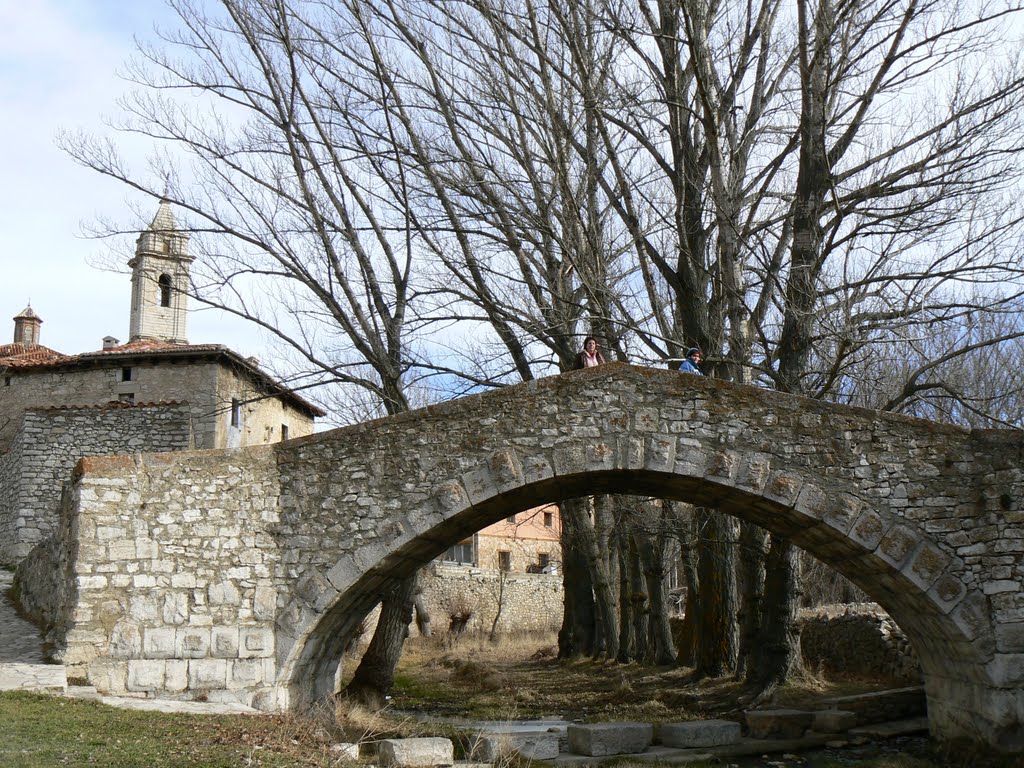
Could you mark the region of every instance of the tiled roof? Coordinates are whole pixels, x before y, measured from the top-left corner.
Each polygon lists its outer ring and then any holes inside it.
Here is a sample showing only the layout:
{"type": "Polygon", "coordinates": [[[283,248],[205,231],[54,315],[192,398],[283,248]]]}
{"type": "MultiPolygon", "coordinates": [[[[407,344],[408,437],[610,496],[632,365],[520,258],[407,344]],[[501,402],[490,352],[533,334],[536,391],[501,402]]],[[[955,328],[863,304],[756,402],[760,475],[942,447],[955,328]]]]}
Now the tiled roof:
{"type": "Polygon", "coordinates": [[[16,343],[0,346],[0,367],[21,368],[80,367],[85,368],[106,363],[117,365],[117,360],[135,357],[176,358],[189,358],[195,356],[208,359],[217,359],[241,367],[269,387],[271,391],[318,416],[326,415],[323,410],[272,378],[252,360],[243,358],[226,346],[215,344],[188,345],[159,340],[138,340],[110,348],[69,356],[41,346],[16,343]]]}
{"type": "Polygon", "coordinates": [[[226,352],[229,348],[216,344],[190,345],[170,342],[162,340],[151,340],[147,339],[134,341],[108,348],[80,354],[74,357],[81,358],[90,358],[108,356],[170,352],[185,353],[226,352]]]}
{"type": "Polygon", "coordinates": [[[62,354],[44,346],[36,344],[26,344],[18,342],[4,345],[0,345],[0,367],[9,367],[13,368],[42,366],[70,362],[73,358],[62,354]]]}
{"type": "Polygon", "coordinates": [[[149,227],[149,230],[159,232],[168,232],[177,230],[177,223],[172,211],[170,201],[166,199],[161,199],[157,212],[149,227]]]}

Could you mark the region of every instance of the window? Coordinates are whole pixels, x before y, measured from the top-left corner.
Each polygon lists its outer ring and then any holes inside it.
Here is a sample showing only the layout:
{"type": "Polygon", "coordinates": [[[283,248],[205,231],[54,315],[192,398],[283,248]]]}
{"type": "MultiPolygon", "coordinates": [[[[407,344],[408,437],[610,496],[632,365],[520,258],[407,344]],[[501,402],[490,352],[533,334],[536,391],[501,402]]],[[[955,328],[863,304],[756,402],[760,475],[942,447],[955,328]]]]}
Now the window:
{"type": "Polygon", "coordinates": [[[281,424],[281,440],[286,442],[289,438],[289,426],[286,424],[281,424]]]}
{"type": "Polygon", "coordinates": [[[550,555],[547,553],[538,553],[537,557],[538,559],[538,567],[540,572],[544,572],[544,571],[550,564],[550,555]]]}
{"type": "Polygon", "coordinates": [[[231,402],[231,419],[230,423],[232,427],[239,427],[241,422],[241,401],[234,397],[231,402]]]}
{"type": "Polygon", "coordinates": [[[510,524],[515,524],[516,522],[516,515],[514,514],[506,518],[506,522],[510,524]]]}
{"type": "Polygon", "coordinates": [[[12,381],[12,377],[8,376],[5,376],[4,383],[5,386],[11,386],[12,381]]]}
{"type": "Polygon", "coordinates": [[[158,281],[160,293],[160,307],[171,307],[171,294],[172,280],[170,276],[166,274],[162,274],[159,278],[158,281]]]}
{"type": "Polygon", "coordinates": [[[544,512],[543,522],[545,527],[549,528],[553,528],[553,513],[549,512],[544,512]]]}
{"type": "Polygon", "coordinates": [[[473,542],[471,538],[449,548],[443,556],[443,561],[471,565],[475,562],[473,550],[473,542]]]}
{"type": "Polygon", "coordinates": [[[498,566],[500,571],[505,572],[511,571],[511,551],[498,551],[498,566]]]}
{"type": "Polygon", "coordinates": [[[123,367],[121,373],[121,382],[131,382],[133,379],[133,369],[130,367],[123,367]]]}

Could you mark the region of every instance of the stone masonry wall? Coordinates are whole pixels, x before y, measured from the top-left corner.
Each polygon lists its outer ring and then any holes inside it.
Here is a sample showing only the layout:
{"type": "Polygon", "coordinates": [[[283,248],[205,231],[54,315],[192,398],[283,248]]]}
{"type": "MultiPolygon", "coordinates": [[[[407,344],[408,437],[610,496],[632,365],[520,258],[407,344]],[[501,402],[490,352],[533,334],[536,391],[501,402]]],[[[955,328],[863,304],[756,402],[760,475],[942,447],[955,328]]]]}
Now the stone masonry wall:
{"type": "Polygon", "coordinates": [[[105,694],[239,701],[266,709],[277,709],[275,620],[279,598],[288,588],[287,573],[302,553],[278,535],[279,483],[273,453],[268,447],[244,451],[171,453],[86,459],[80,466],[109,476],[83,477],[72,489],[71,507],[77,512],[67,528],[74,531],[78,551],[72,553],[68,576],[76,593],[69,630],[64,640],[63,656],[70,680],[87,680],[105,694]],[[144,480],[145,489],[116,475],[126,469],[144,480]],[[208,459],[218,457],[213,473],[208,459]]]}
{"type": "MultiPolygon", "coordinates": [[[[0,387],[0,452],[12,441],[25,411],[39,408],[101,406],[131,395],[136,403],[186,401],[190,404],[194,448],[236,447],[265,444],[281,440],[281,425],[286,424],[293,439],[313,432],[313,420],[278,397],[269,397],[257,387],[248,372],[217,361],[189,361],[135,362],[113,358],[106,368],[19,372],[12,374],[10,386],[0,387]],[[242,401],[242,422],[236,429],[230,425],[232,398],[242,401]],[[123,381],[123,367],[131,367],[131,380],[123,381]]],[[[127,445],[110,453],[128,453],[137,449],[127,445]]]]}
{"type": "Polygon", "coordinates": [[[920,663],[905,634],[876,604],[851,604],[842,606],[828,606],[802,611],[799,620],[801,649],[804,662],[814,670],[821,669],[827,673],[858,677],[881,678],[904,684],[919,684],[922,679],[920,663]]]}
{"type": "Polygon", "coordinates": [[[982,433],[662,371],[609,364],[261,449],[85,460],[79,483],[75,623],[68,636],[67,665],[106,689],[124,688],[141,695],[230,696],[268,708],[331,695],[339,659],[355,628],[385,590],[448,547],[501,518],[538,505],[600,491],[650,495],[693,502],[711,500],[720,510],[776,531],[844,574],[883,606],[907,633],[922,660],[933,732],[1009,745],[1024,732],[1024,529],[1020,512],[1024,493],[1024,435],[1015,431],[982,433]]]}
{"type": "Polygon", "coordinates": [[[21,425],[9,452],[0,457],[0,564],[15,564],[52,532],[56,524],[62,485],[70,478],[75,463],[82,457],[148,451],[182,451],[192,447],[190,409],[188,403],[172,403],[125,405],[115,403],[100,407],[33,409],[24,412],[21,425]]]}
{"type": "Polygon", "coordinates": [[[80,407],[101,406],[118,401],[121,396],[134,395],[136,403],[187,401],[192,405],[196,448],[214,447],[212,440],[214,425],[204,426],[204,415],[216,413],[218,404],[214,399],[217,365],[209,363],[199,364],[138,364],[132,366],[131,381],[122,381],[122,366],[114,360],[109,367],[60,371],[45,370],[14,373],[10,387],[4,387],[0,401],[0,414],[11,415],[13,419],[6,429],[0,429],[0,450],[4,447],[17,430],[22,413],[28,410],[55,407],[80,407]],[[206,431],[210,436],[207,443],[206,431]]]}
{"type": "Polygon", "coordinates": [[[24,445],[19,434],[6,453],[0,453],[0,565],[12,564],[16,561],[15,546],[17,540],[18,518],[16,513],[17,501],[21,496],[21,477],[22,453],[24,445]]]}
{"type": "Polygon", "coordinates": [[[470,615],[465,631],[489,633],[498,611],[499,595],[502,603],[501,616],[496,629],[501,632],[557,631],[562,620],[563,602],[562,577],[558,575],[515,573],[504,574],[491,570],[434,563],[420,573],[420,585],[423,591],[423,597],[436,634],[447,631],[452,616],[470,615]]]}

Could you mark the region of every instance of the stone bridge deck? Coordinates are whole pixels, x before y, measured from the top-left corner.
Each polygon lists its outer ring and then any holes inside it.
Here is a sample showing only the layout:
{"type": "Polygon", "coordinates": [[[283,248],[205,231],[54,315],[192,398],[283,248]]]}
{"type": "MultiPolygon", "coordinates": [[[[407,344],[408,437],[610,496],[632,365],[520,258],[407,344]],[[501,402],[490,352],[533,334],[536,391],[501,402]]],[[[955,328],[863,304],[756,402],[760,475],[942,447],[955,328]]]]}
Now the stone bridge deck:
{"type": "Polygon", "coordinates": [[[82,460],[62,513],[60,533],[48,550],[65,573],[65,592],[52,605],[67,646],[68,675],[87,679],[102,690],[157,696],[235,700],[267,709],[290,707],[331,693],[342,649],[382,590],[472,532],[525,508],[596,492],[640,494],[702,503],[787,536],[856,583],[891,614],[916,647],[925,673],[932,733],[940,737],[964,736],[1009,749],[1024,749],[1024,432],[972,431],[888,414],[834,405],[677,373],[612,364],[466,398],[426,409],[259,449],[147,455],[82,460]]]}

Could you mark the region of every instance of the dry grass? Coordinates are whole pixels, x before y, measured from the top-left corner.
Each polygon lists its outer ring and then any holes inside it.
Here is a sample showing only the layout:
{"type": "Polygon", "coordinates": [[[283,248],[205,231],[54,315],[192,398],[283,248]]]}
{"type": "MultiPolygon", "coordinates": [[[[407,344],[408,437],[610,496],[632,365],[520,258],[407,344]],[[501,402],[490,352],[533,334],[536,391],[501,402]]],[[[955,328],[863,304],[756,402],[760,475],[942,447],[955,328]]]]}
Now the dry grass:
{"type": "MultiPolygon", "coordinates": [[[[430,712],[441,716],[492,719],[564,718],[596,721],[637,718],[655,722],[738,715],[742,685],[726,678],[693,682],[690,669],[586,660],[559,661],[553,635],[506,636],[493,643],[482,637],[468,637],[452,648],[437,638],[413,638],[407,643],[400,667],[392,705],[397,709],[430,712]]],[[[823,698],[886,688],[884,683],[861,680],[836,681],[805,672],[776,692],[774,702],[780,706],[806,706],[823,698]]]]}

